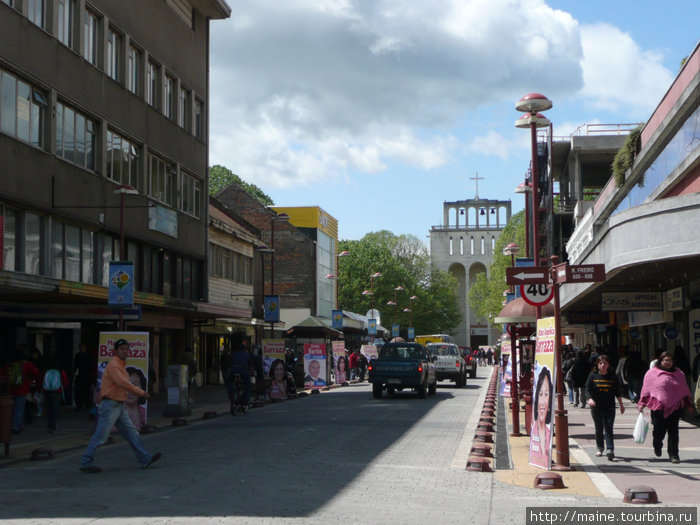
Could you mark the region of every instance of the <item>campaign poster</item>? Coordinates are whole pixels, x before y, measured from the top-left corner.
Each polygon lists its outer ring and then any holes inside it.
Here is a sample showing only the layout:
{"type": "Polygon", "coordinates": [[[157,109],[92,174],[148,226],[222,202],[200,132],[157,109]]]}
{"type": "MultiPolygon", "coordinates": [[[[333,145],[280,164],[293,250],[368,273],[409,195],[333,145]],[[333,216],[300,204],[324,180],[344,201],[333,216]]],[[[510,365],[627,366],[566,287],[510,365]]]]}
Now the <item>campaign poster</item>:
{"type": "Polygon", "coordinates": [[[348,358],[346,354],[345,344],[344,341],[333,341],[332,344],[333,362],[335,382],[338,384],[342,384],[349,380],[349,367],[348,358]]]}
{"type": "Polygon", "coordinates": [[[263,375],[267,379],[269,376],[270,365],[276,360],[279,359],[286,363],[286,354],[285,343],[283,339],[264,339],[262,345],[263,355],[262,353],[263,375]]]}
{"type": "Polygon", "coordinates": [[[554,367],[555,319],[551,317],[537,320],[537,339],[535,351],[534,394],[532,408],[532,424],[530,434],[530,446],[529,463],[534,466],[545,469],[551,469],[551,461],[553,417],[553,401],[555,396],[554,367]]]}
{"type": "MultiPolygon", "coordinates": [[[[125,339],[129,341],[130,351],[126,364],[126,371],[130,382],[144,391],[148,391],[149,332],[100,332],[99,337],[97,384],[97,392],[101,387],[102,374],[107,365],[114,355],[114,344],[119,339],[125,339]]],[[[125,406],[136,428],[140,431],[147,421],[147,399],[132,394],[127,394],[125,406]]]]}
{"type": "Polygon", "coordinates": [[[376,345],[362,345],[360,351],[366,358],[368,362],[369,362],[378,357],[378,350],[376,345]]]}
{"type": "Polygon", "coordinates": [[[327,352],[325,343],[304,343],[304,375],[305,373],[304,384],[305,388],[314,388],[327,386],[326,367],[327,352]]]}
{"type": "Polygon", "coordinates": [[[501,344],[501,359],[505,364],[501,378],[501,382],[500,395],[503,397],[511,397],[511,391],[512,370],[511,347],[511,342],[504,340],[501,344]]]}

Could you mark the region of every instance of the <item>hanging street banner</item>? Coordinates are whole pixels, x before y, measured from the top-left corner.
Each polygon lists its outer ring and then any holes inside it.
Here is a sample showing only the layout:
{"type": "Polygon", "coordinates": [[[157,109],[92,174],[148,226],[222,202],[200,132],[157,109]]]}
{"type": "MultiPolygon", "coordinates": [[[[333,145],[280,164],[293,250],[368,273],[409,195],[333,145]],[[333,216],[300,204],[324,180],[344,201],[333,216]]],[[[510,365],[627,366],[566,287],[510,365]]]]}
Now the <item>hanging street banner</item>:
{"type": "Polygon", "coordinates": [[[368,319],[368,335],[377,335],[377,323],[376,319],[368,319]]]}
{"type": "Polygon", "coordinates": [[[400,325],[398,324],[392,324],[392,337],[399,337],[400,331],[400,325]]]}
{"type": "Polygon", "coordinates": [[[280,320],[279,295],[266,295],[264,302],[264,321],[272,323],[281,321],[280,320]]]}
{"type": "Polygon", "coordinates": [[[134,275],[133,262],[129,261],[110,261],[108,273],[108,304],[116,306],[133,306],[133,298],[134,292],[133,277],[134,275]]]}
{"type": "Polygon", "coordinates": [[[415,339],[415,331],[414,327],[408,327],[407,332],[408,340],[410,341],[414,341],[415,339]]]}
{"type": "Polygon", "coordinates": [[[343,310],[332,310],[332,328],[341,331],[343,330],[343,310]]]}
{"type": "MultiPolygon", "coordinates": [[[[114,354],[114,343],[120,339],[126,339],[129,343],[130,350],[126,365],[126,371],[129,382],[147,392],[148,391],[149,345],[149,332],[100,332],[99,337],[96,391],[99,391],[104,370],[114,354]]],[[[147,399],[128,393],[124,405],[136,429],[140,431],[147,421],[147,399]]]]}

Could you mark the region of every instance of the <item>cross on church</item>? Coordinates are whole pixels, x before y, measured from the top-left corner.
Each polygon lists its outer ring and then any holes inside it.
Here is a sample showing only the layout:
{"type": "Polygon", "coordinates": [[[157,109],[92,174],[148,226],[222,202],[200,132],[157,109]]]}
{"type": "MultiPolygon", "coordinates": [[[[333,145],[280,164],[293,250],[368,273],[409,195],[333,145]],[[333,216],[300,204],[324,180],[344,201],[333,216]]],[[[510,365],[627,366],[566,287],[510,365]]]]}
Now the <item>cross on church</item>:
{"type": "Polygon", "coordinates": [[[484,180],[484,178],[480,177],[479,176],[477,171],[475,177],[471,177],[470,180],[475,180],[476,182],[476,188],[475,199],[477,200],[479,199],[478,190],[478,181],[480,180],[484,180]]]}

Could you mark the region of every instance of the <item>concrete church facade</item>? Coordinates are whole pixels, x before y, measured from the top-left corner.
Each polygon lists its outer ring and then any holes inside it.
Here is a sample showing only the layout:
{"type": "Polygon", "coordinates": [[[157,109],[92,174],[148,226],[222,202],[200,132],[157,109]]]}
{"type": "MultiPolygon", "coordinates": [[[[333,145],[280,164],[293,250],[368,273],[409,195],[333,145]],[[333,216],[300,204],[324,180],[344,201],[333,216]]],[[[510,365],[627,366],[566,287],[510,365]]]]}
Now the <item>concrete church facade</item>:
{"type": "Polygon", "coordinates": [[[487,273],[492,262],[497,239],[511,217],[511,201],[480,199],[477,194],[474,199],[470,199],[443,203],[443,225],[432,227],[430,233],[430,248],[432,264],[444,271],[448,271],[456,277],[458,282],[458,298],[463,314],[462,320],[454,335],[455,342],[459,345],[466,345],[475,349],[482,345],[493,345],[496,341],[496,336],[488,319],[478,318],[469,304],[468,292],[480,273],[487,273]]]}

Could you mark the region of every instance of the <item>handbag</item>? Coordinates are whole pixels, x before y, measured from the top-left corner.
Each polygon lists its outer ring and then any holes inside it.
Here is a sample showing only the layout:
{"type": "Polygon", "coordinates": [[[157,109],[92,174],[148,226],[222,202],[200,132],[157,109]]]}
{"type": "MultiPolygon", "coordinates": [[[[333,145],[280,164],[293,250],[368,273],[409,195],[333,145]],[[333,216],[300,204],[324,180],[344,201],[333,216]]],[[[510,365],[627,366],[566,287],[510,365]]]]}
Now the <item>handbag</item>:
{"type": "Polygon", "coordinates": [[[648,417],[643,414],[645,413],[640,412],[637,419],[634,430],[633,435],[635,442],[639,444],[644,443],[647,435],[650,421],[648,417]]]}

